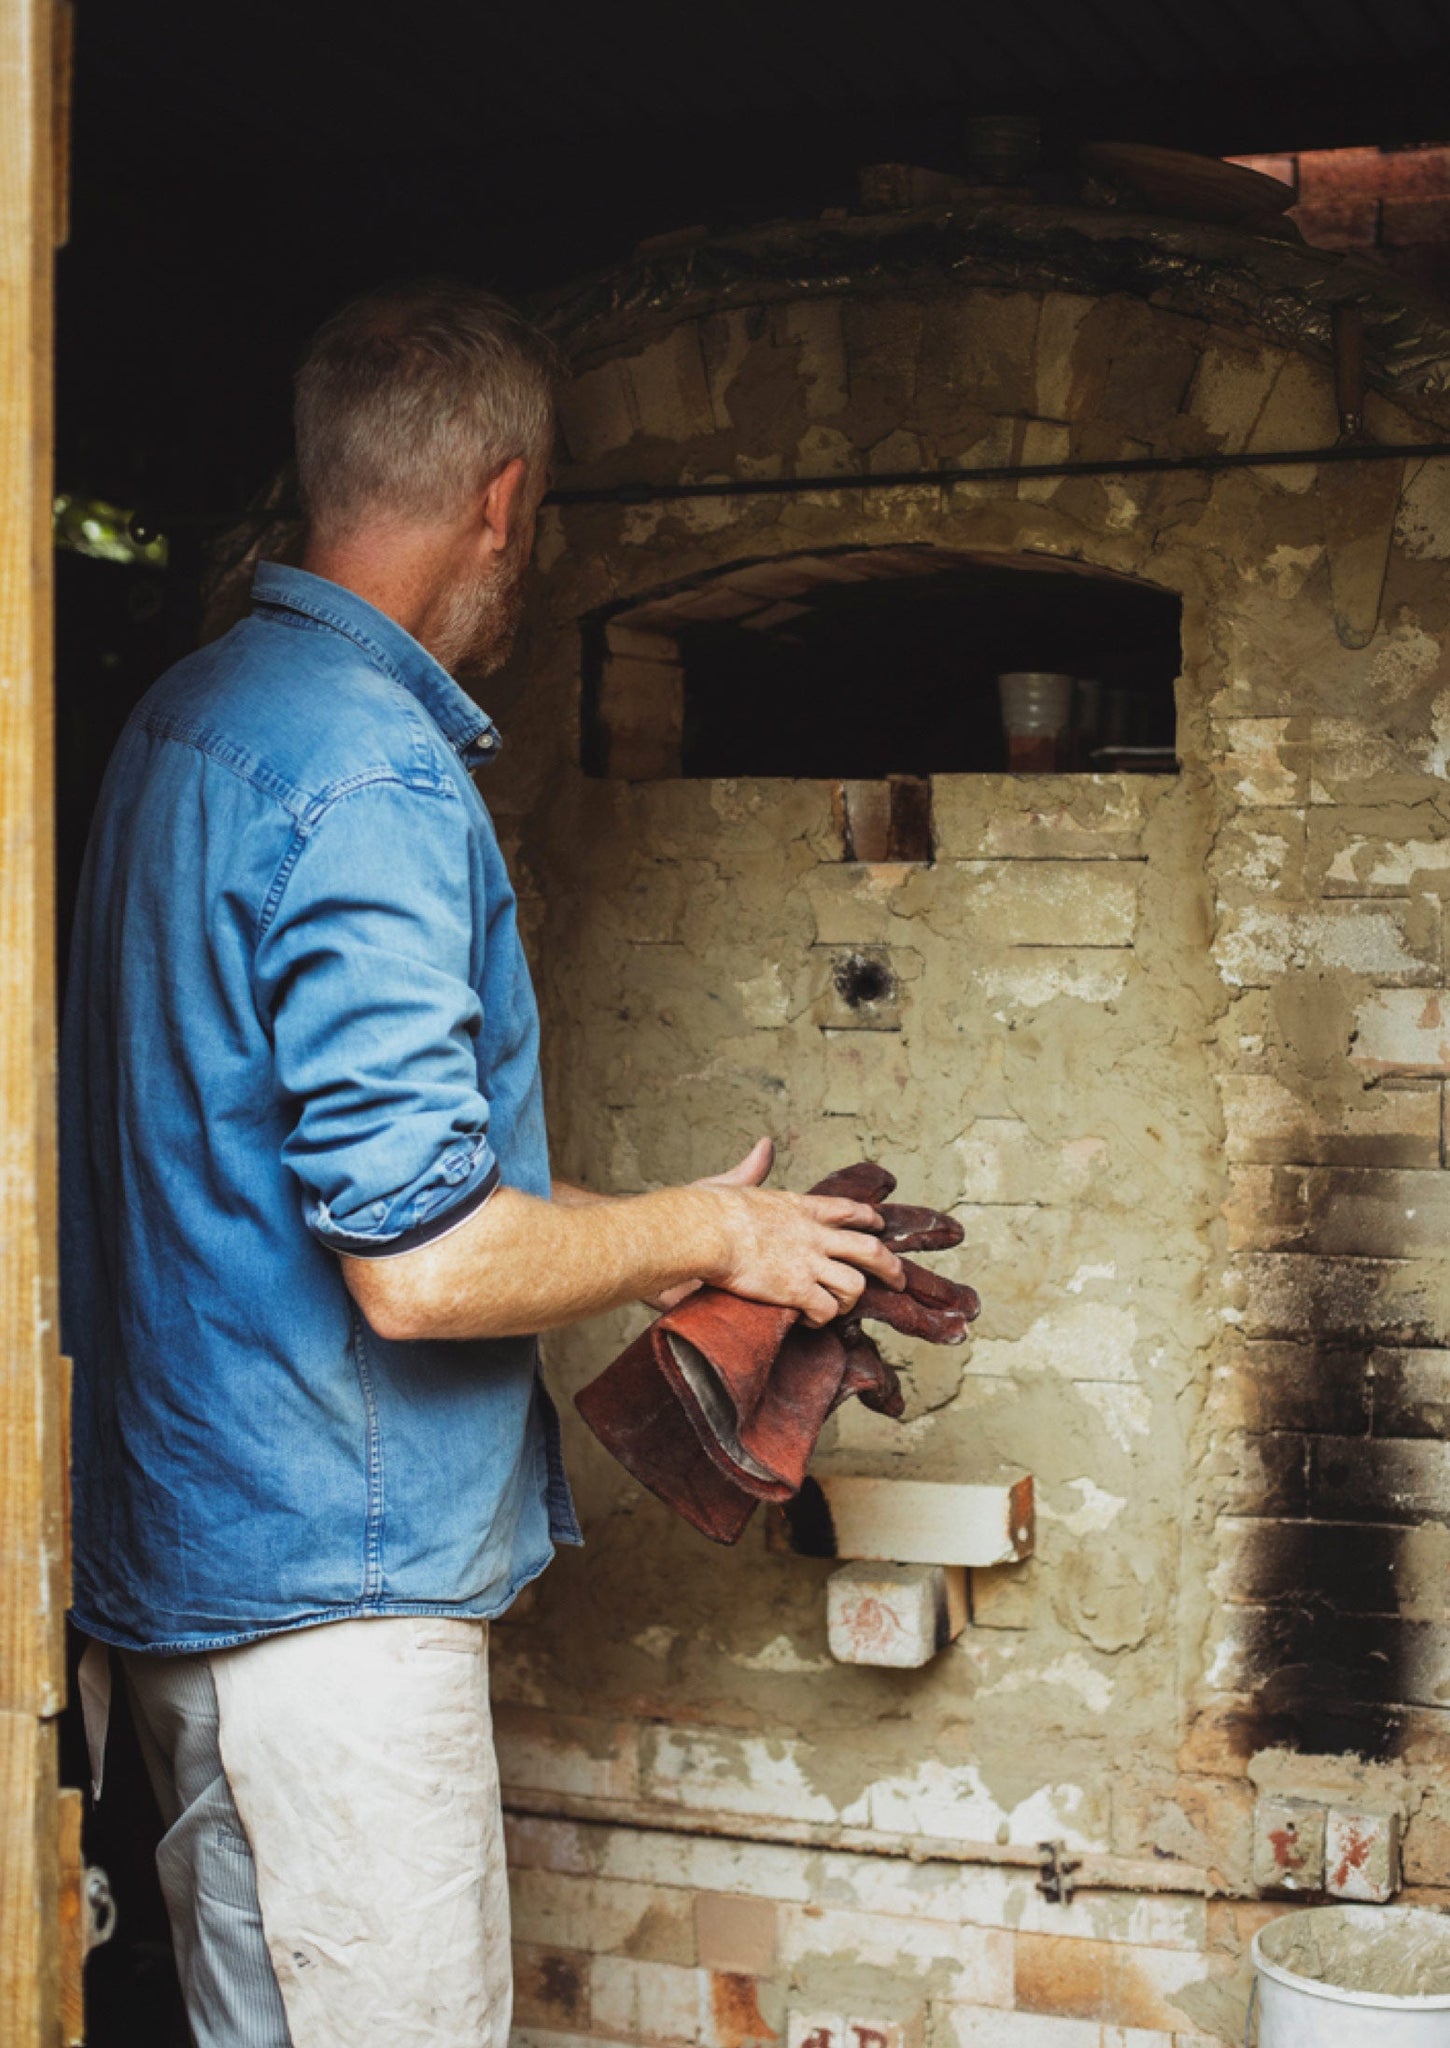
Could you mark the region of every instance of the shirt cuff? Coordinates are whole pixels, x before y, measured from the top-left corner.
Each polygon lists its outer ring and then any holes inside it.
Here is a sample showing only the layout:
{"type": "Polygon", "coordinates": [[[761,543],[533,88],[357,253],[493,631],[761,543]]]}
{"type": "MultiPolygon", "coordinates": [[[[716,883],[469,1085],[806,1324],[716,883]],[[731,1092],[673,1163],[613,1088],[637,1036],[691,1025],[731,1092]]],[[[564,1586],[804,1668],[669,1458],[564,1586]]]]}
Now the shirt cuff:
{"type": "Polygon", "coordinates": [[[314,1234],[335,1253],[350,1258],[375,1260],[400,1256],[440,1239],[460,1227],[489,1200],[500,1184],[501,1175],[498,1163],[489,1152],[480,1162],[483,1171],[468,1180],[458,1198],[405,1230],[380,1237],[313,1225],[314,1234]]]}
{"type": "Polygon", "coordinates": [[[345,1256],[376,1260],[400,1256],[447,1236],[485,1205],[500,1184],[500,1169],[495,1162],[483,1180],[465,1194],[461,1201],[416,1227],[383,1244],[348,1250],[345,1256]]]}

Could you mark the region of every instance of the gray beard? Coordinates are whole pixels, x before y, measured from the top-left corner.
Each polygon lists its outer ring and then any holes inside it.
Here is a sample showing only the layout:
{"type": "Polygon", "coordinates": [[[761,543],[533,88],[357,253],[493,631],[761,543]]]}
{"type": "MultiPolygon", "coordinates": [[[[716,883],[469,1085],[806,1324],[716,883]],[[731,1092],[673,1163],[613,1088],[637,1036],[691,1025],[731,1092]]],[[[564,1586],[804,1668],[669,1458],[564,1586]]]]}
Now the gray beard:
{"type": "Polygon", "coordinates": [[[497,673],[506,662],[516,636],[524,608],[524,564],[507,566],[495,577],[455,587],[429,637],[434,656],[460,683],[479,682],[497,673]]]}

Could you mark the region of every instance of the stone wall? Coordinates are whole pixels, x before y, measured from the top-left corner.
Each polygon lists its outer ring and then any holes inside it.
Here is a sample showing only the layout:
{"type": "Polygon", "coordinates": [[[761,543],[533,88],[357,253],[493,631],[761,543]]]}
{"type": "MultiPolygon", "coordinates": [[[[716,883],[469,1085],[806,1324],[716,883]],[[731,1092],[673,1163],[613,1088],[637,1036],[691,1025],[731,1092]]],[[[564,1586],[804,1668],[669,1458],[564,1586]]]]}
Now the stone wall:
{"type": "MultiPolygon", "coordinates": [[[[769,1130],[791,1185],[869,1153],[966,1227],[954,1264],[986,1304],[968,1354],[891,1344],[909,1393],[902,1426],[848,1407],[823,1451],[854,1470],[951,1479],[1022,1466],[1038,1476],[1038,1552],[1028,1564],[973,1574],[971,1626],[920,1672],[840,1667],[826,1651],[824,1565],[773,1549],[761,1520],[733,1552],[695,1538],[573,1429],[571,1455],[588,1537],[495,1633],[495,1691],[514,1845],[523,2038],[835,2048],[913,2040],[1019,2048],[1153,2048],[1240,2038],[1248,1935],[1278,1904],[1255,1884],[1256,1801],[1355,1799],[1400,1815],[1413,1895],[1450,1885],[1444,1703],[1450,1668],[1450,1497],[1440,1423],[1450,1399],[1450,1289],[1443,1284],[1444,895],[1450,890],[1449,472],[1381,466],[898,488],[575,508],[545,515],[540,586],[520,658],[531,679],[487,788],[524,894],[547,1031],[547,1080],[559,1170],[605,1188],[634,1189],[719,1170],[769,1130]],[[1070,560],[1177,592],[1184,615],[1179,777],[935,778],[933,863],[848,862],[830,783],[589,780],[579,771],[581,621],[739,561],[906,543],[1070,560]],[[830,962],[838,949],[878,949],[900,994],[868,1030],[832,1004],[830,962]],[[1035,1887],[1039,1843],[1082,1859],[1077,1898],[1050,1905],[1035,1887]]],[[[1327,445],[1338,431],[1327,365],[1272,341],[1126,298],[983,289],[959,274],[880,294],[700,308],[590,338],[567,417],[571,482],[906,469],[918,464],[1327,445]]],[[[549,1341],[549,1371],[563,1402],[643,1321],[630,1312],[549,1341]]],[[[1440,422],[1385,390],[1369,406],[1377,434],[1430,439],[1440,422]]]]}

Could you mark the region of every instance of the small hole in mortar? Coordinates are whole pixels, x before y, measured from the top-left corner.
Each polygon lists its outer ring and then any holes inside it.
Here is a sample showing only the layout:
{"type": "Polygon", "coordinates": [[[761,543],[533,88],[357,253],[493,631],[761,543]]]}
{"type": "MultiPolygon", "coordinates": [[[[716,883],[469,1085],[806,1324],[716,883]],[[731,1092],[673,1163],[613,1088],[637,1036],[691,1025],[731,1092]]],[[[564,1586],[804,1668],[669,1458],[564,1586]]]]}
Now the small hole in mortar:
{"type": "Polygon", "coordinates": [[[894,982],[888,967],[882,962],[854,952],[837,961],[834,966],[833,975],[836,988],[845,1002],[853,1008],[884,1001],[894,994],[894,982]]]}

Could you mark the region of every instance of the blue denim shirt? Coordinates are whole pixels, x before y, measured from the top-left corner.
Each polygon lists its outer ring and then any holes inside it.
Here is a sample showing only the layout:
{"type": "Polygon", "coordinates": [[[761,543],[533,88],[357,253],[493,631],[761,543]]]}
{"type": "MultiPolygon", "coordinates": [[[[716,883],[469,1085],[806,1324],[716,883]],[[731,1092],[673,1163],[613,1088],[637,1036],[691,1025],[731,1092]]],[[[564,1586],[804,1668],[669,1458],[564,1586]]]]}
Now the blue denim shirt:
{"type": "Polygon", "coordinates": [[[132,1649],[191,1652],[342,1617],[395,1612],[495,1616],[577,1530],[534,1340],[389,1342],[371,1332],[344,1285],[337,1255],[394,1256],[462,1222],[502,1181],[539,1197],[550,1192],[534,998],[517,930],[515,900],[489,818],[469,775],[499,744],[492,723],[403,628],[349,591],[298,569],[260,568],[250,618],[164,675],[134,713],[113,756],[93,827],[75,927],[63,1040],[62,1137],[64,1320],[74,1377],[75,1618],[89,1634],[132,1649]]]}

